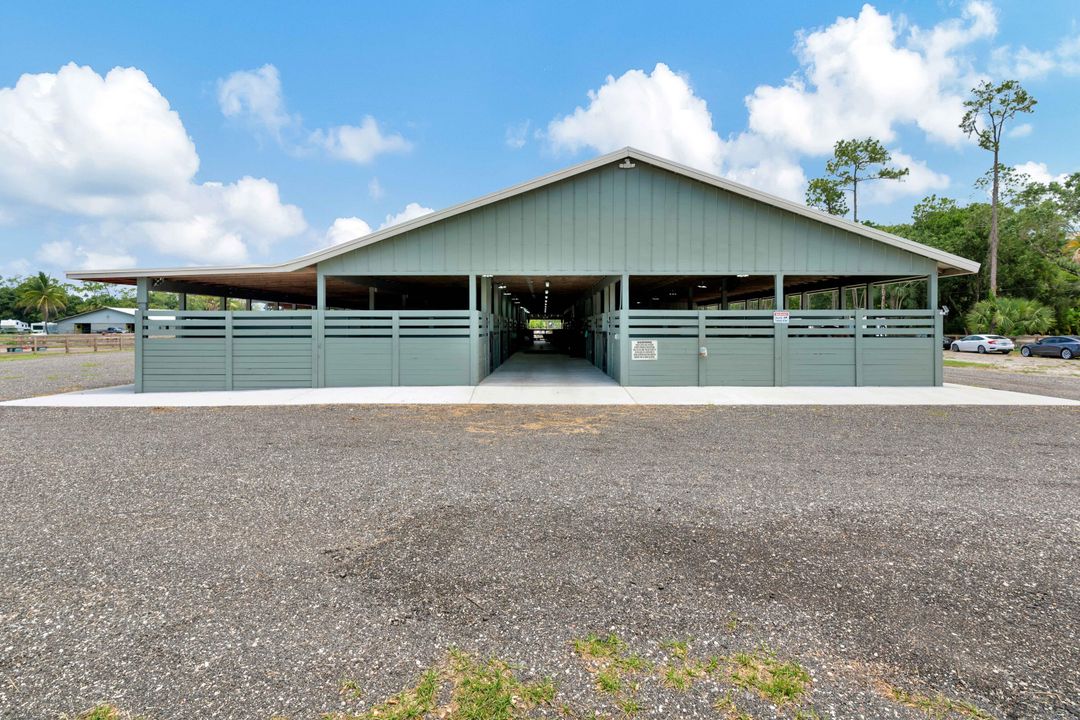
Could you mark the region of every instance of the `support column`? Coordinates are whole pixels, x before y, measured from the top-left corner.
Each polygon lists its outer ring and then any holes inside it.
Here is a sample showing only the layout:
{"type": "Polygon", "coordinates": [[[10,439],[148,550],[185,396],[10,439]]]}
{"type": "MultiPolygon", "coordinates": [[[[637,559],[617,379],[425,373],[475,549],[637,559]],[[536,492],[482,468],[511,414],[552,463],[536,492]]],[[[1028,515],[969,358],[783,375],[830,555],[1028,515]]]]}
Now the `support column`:
{"type": "Polygon", "coordinates": [[[316,294],[316,306],[312,316],[312,387],[325,387],[325,326],[326,294],[326,278],[322,271],[317,270],[316,294]]]}
{"type": "Polygon", "coordinates": [[[620,306],[618,320],[619,352],[620,352],[619,373],[618,382],[624,386],[629,385],[630,354],[631,344],[629,334],[630,288],[630,274],[623,274],[620,283],[620,306]]]}
{"type": "Polygon", "coordinates": [[[469,339],[470,355],[470,368],[469,381],[471,385],[477,385],[480,379],[479,328],[479,315],[477,307],[477,277],[471,273],[468,277],[469,307],[469,322],[470,332],[469,339]]]}
{"type": "Polygon", "coordinates": [[[491,371],[491,344],[492,322],[491,317],[492,277],[481,277],[480,288],[480,316],[482,333],[479,351],[480,363],[480,379],[486,377],[491,371]]]}
{"type": "Polygon", "coordinates": [[[229,309],[228,302],[228,297],[223,296],[219,298],[219,309],[222,311],[226,311],[229,309]]]}
{"type": "Polygon", "coordinates": [[[377,288],[373,287],[369,287],[368,300],[369,307],[368,308],[369,311],[374,311],[376,306],[376,296],[377,288]]]}
{"type": "Polygon", "coordinates": [[[149,289],[149,279],[145,277],[139,277],[136,284],[135,341],[135,367],[134,372],[135,392],[139,393],[143,392],[143,365],[145,324],[148,307],[149,289]]]}
{"type": "Polygon", "coordinates": [[[729,310],[728,287],[728,278],[724,277],[721,282],[721,310],[729,310]]]}
{"type": "Polygon", "coordinates": [[[939,387],[943,385],[943,355],[941,347],[941,342],[943,334],[943,318],[940,310],[939,297],[938,276],[936,266],[933,272],[929,275],[927,284],[928,294],[928,304],[931,309],[933,320],[933,341],[932,345],[933,359],[933,384],[939,387]]]}
{"type": "Polygon", "coordinates": [[[864,378],[863,361],[863,341],[864,327],[866,323],[866,310],[861,308],[854,309],[854,326],[853,330],[854,342],[854,360],[855,382],[855,386],[861,386],[865,384],[864,378]]]}
{"type": "Polygon", "coordinates": [[[183,311],[187,311],[187,299],[188,297],[186,293],[177,293],[178,305],[178,310],[183,311]]]}
{"type": "Polygon", "coordinates": [[[223,311],[224,323],[224,358],[225,390],[234,390],[234,331],[232,314],[227,311],[223,311]]]}
{"type": "MultiPolygon", "coordinates": [[[[785,357],[787,350],[787,324],[774,324],[774,386],[785,386],[785,357]]],[[[774,298],[775,308],[779,309],[783,302],[784,274],[776,274],[774,280],[774,298]]]]}

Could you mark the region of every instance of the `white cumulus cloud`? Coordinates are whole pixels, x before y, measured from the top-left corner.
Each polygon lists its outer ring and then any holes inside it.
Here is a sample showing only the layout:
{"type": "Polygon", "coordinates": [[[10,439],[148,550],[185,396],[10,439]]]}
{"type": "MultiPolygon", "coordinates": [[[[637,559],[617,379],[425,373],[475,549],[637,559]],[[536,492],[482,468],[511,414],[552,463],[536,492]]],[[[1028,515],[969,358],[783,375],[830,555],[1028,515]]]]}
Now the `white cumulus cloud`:
{"type": "Polygon", "coordinates": [[[1029,123],[1022,123],[1015,126],[1007,132],[1008,137],[1017,138],[1026,137],[1031,135],[1033,131],[1033,126],[1029,123]]]}
{"type": "Polygon", "coordinates": [[[286,111],[279,73],[276,67],[267,63],[259,69],[247,71],[235,71],[225,78],[218,81],[218,99],[220,108],[225,117],[241,119],[267,130],[280,141],[282,129],[299,122],[286,111]]]}
{"type": "Polygon", "coordinates": [[[993,55],[993,69],[997,75],[1021,80],[1038,79],[1056,72],[1068,76],[1080,75],[1080,33],[1062,40],[1051,50],[1033,50],[1025,46],[1021,46],[1015,49],[1009,46],[997,48],[993,55]]]}
{"type": "Polygon", "coordinates": [[[321,147],[332,157],[361,164],[368,164],[381,154],[406,152],[412,148],[412,144],[398,133],[385,133],[373,116],[365,116],[359,126],[343,125],[330,128],[326,130],[317,130],[311,134],[311,142],[317,146],[321,147]]]}
{"type": "MultiPolygon", "coordinates": [[[[372,227],[364,220],[358,217],[352,216],[336,218],[326,233],[324,239],[323,246],[332,246],[341,244],[372,233],[372,227]]],[[[379,225],[377,229],[381,230],[433,213],[433,209],[425,207],[415,202],[411,202],[399,213],[386,215],[384,222],[379,225]]]]}
{"type": "Polygon", "coordinates": [[[718,171],[723,142],[713,128],[711,115],[704,100],[695,94],[687,78],[672,71],[666,64],[658,63],[651,73],[640,70],[630,70],[617,78],[609,75],[600,89],[588,91],[589,104],[585,107],[578,107],[569,115],[552,120],[548,127],[548,137],[555,148],[575,152],[588,146],[604,153],[628,145],[711,172],[718,171]]]}
{"type": "Polygon", "coordinates": [[[368,184],[368,193],[371,198],[375,200],[379,200],[383,198],[385,194],[385,191],[381,183],[377,177],[373,177],[368,184]]]}
{"type": "Polygon", "coordinates": [[[131,254],[84,247],[65,240],[49,242],[42,245],[37,254],[38,259],[50,265],[75,269],[124,269],[136,266],[136,259],[131,254]]]}
{"type": "Polygon", "coordinates": [[[400,212],[396,214],[388,214],[378,229],[382,229],[403,223],[424,216],[435,211],[430,208],[422,206],[419,203],[411,202],[400,212]]]}
{"type": "Polygon", "coordinates": [[[299,155],[309,154],[313,150],[321,151],[335,158],[360,164],[368,164],[381,154],[409,151],[413,144],[398,133],[384,131],[375,118],[370,115],[363,117],[359,125],[341,125],[325,129],[305,130],[301,116],[289,112],[285,101],[279,70],[272,63],[253,70],[238,70],[218,80],[218,100],[221,111],[226,117],[241,120],[254,128],[267,131],[285,148],[299,155]]]}
{"type": "Polygon", "coordinates": [[[335,219],[325,236],[325,246],[338,245],[370,234],[372,230],[368,223],[357,217],[344,217],[335,219]]]}
{"type": "Polygon", "coordinates": [[[1068,178],[1068,173],[1053,174],[1049,169],[1046,163],[1031,161],[1016,165],[1014,169],[1018,172],[1029,177],[1031,181],[1044,184],[1052,182],[1057,182],[1062,183],[1068,178]]]}
{"type": "Polygon", "coordinates": [[[961,51],[976,40],[993,36],[997,27],[992,7],[982,2],[969,2],[961,19],[949,19],[927,30],[906,26],[903,19],[878,12],[872,5],[864,5],[857,17],[839,18],[829,27],[799,35],[796,52],[801,69],[780,86],[761,85],[747,99],[750,130],[795,150],[810,154],[827,154],[838,139],[873,136],[887,143],[895,140],[898,126],[916,126],[932,139],[954,144],[965,140],[958,124],[963,112],[963,101],[976,76],[960,56],[961,51]]]}
{"type": "Polygon", "coordinates": [[[247,260],[252,250],[263,252],[275,241],[302,233],[307,227],[299,207],[281,202],[277,186],[267,179],[245,177],[233,183],[194,182],[199,163],[197,152],[179,117],[142,71],[134,68],[114,68],[103,77],[90,68],[69,64],[56,73],[23,74],[14,87],[0,88],[0,198],[8,207],[58,211],[75,219],[78,242],[69,241],[42,251],[58,265],[115,262],[125,266],[144,248],[195,263],[236,262],[247,260]],[[68,263],[60,262],[67,251],[68,263]]]}
{"type": "MultiPolygon", "coordinates": [[[[780,85],[759,85],[746,99],[747,129],[723,135],[715,126],[705,99],[696,94],[688,77],[659,62],[651,72],[634,68],[617,77],[610,75],[598,89],[588,91],[588,103],[550,121],[546,139],[556,151],[576,152],[588,148],[604,153],[628,145],[792,199],[802,200],[806,179],[800,160],[830,155],[837,139],[875,137],[886,143],[896,143],[900,129],[913,128],[931,140],[953,145],[966,141],[958,126],[968,89],[980,78],[964,56],[971,45],[997,33],[997,17],[992,5],[982,0],[969,0],[959,15],[925,29],[912,25],[902,16],[883,13],[866,3],[856,17],[840,17],[827,27],[798,33],[795,53],[799,68],[780,85]]],[[[903,155],[912,172],[905,183],[880,183],[895,186],[875,191],[883,198],[945,187],[949,178],[930,169],[925,162],[903,155]]]]}
{"type": "Polygon", "coordinates": [[[860,204],[886,204],[902,197],[910,197],[921,198],[932,192],[939,192],[949,187],[950,179],[948,175],[936,172],[929,168],[925,162],[918,160],[899,150],[891,150],[892,166],[908,168],[909,174],[899,181],[876,181],[860,185],[862,189],[859,195],[860,204]]]}

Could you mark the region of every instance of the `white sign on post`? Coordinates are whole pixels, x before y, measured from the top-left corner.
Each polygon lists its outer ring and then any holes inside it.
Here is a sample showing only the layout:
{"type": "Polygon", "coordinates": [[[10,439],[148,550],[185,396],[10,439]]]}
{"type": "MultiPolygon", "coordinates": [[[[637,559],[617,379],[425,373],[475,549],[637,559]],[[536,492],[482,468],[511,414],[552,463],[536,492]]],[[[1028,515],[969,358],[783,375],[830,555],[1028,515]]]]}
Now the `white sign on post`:
{"type": "Polygon", "coordinates": [[[774,324],[789,324],[790,318],[790,311],[773,311],[773,320],[774,324]]]}
{"type": "Polygon", "coordinates": [[[637,361],[641,360],[646,361],[655,361],[658,357],[658,342],[655,340],[633,340],[631,350],[632,360],[637,361]]]}

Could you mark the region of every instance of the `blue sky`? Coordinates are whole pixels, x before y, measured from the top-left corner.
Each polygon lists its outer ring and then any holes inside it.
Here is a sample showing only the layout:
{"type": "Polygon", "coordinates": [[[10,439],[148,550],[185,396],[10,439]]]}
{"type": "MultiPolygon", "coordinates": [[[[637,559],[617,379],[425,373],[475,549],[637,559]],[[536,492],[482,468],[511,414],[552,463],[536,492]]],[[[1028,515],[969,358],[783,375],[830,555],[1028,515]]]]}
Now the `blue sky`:
{"type": "Polygon", "coordinates": [[[1035,114],[1016,122],[1003,159],[1040,179],[1080,169],[1075,113],[1080,104],[1080,5],[1072,1],[766,3],[632,4],[527,3],[491,5],[368,4],[118,3],[99,5],[7,3],[0,29],[0,276],[44,269],[263,262],[285,259],[430,209],[439,209],[629,144],[789,197],[801,198],[805,181],[818,174],[836,138],[876,135],[913,169],[908,183],[875,189],[860,199],[864,218],[887,222],[904,221],[915,202],[930,192],[972,200],[972,181],[989,166],[988,156],[958,134],[958,103],[977,79],[1016,77],[1040,100],[1035,114]]]}

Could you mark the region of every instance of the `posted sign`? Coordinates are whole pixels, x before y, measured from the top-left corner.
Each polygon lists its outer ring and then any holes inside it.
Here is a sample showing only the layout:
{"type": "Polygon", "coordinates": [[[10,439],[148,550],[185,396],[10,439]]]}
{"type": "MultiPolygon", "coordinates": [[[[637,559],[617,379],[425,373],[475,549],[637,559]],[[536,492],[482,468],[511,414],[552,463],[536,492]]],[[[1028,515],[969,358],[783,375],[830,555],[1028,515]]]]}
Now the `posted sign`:
{"type": "Polygon", "coordinates": [[[633,361],[655,361],[658,357],[658,342],[655,340],[633,340],[631,346],[631,356],[633,361]]]}
{"type": "Polygon", "coordinates": [[[790,311],[773,311],[773,320],[774,324],[789,324],[790,318],[790,311]]]}

